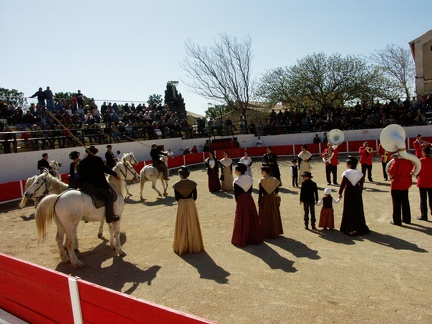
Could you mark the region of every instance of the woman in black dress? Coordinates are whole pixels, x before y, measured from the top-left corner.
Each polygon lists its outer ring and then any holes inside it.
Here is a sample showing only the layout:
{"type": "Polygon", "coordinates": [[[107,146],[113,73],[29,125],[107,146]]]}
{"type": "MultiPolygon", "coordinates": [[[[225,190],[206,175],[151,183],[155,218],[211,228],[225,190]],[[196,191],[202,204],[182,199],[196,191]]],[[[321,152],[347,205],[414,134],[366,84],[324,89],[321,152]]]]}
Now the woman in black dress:
{"type": "Polygon", "coordinates": [[[280,171],[278,165],[277,159],[277,155],[272,152],[272,148],[273,147],[269,146],[267,148],[267,153],[263,155],[263,158],[264,164],[268,164],[271,168],[272,173],[271,175],[275,178],[279,180],[281,186],[282,182],[281,181],[280,171]]]}
{"type": "Polygon", "coordinates": [[[349,157],[346,162],[348,169],[342,173],[342,180],[339,191],[339,198],[342,198],[342,194],[345,189],[345,193],[343,211],[342,220],[340,228],[340,231],[347,235],[354,236],[369,233],[369,229],[366,223],[363,205],[362,195],[364,180],[364,174],[360,171],[356,169],[358,162],[357,158],[349,157]]]}

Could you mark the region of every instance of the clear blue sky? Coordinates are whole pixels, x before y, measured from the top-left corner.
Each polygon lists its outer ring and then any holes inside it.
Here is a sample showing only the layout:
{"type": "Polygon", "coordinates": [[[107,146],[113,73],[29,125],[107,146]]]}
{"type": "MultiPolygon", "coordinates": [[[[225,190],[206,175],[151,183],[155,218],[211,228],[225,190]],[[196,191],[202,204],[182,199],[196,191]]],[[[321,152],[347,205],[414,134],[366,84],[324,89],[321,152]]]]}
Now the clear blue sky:
{"type": "Polygon", "coordinates": [[[187,111],[203,114],[211,100],[194,95],[184,84],[186,74],[178,64],[185,58],[184,42],[189,39],[200,45],[212,45],[219,32],[240,38],[247,34],[251,37],[254,56],[252,63],[252,74],[256,79],[267,70],[295,64],[298,59],[315,52],[367,55],[384,48],[387,43],[408,47],[408,42],[432,29],[432,0],[315,0],[311,1],[271,0],[222,0],[216,1],[194,0],[136,1],[104,0],[70,1],[48,0],[0,0],[0,30],[1,34],[0,69],[0,87],[19,90],[27,96],[32,95],[40,87],[50,86],[53,92],[75,92],[79,89],[87,96],[102,100],[146,101],[151,94],[163,94],[168,80],[179,81],[178,91],[184,96],[187,111]]]}

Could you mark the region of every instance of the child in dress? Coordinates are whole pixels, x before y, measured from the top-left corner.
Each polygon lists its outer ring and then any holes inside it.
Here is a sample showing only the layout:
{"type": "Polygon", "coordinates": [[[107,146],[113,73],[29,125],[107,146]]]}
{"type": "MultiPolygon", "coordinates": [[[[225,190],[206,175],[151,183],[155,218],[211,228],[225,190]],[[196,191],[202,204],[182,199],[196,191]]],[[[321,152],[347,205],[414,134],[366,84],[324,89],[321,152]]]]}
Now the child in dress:
{"type": "Polygon", "coordinates": [[[297,160],[295,159],[293,160],[292,161],[291,170],[292,182],[292,186],[295,187],[299,187],[298,182],[298,169],[297,160]]]}
{"type": "Polygon", "coordinates": [[[320,214],[319,227],[321,227],[325,230],[330,229],[328,230],[332,230],[334,227],[334,216],[333,203],[339,203],[341,199],[334,199],[331,195],[331,189],[329,188],[325,188],[324,192],[324,196],[317,204],[317,206],[323,205],[320,214]]]}

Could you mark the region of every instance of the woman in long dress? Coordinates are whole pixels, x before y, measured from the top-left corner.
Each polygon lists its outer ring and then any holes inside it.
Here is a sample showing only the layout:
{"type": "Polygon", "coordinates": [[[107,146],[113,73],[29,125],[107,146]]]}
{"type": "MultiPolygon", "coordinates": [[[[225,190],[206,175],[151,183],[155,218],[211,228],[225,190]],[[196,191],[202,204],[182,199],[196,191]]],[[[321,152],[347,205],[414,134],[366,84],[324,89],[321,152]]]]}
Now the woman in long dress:
{"type": "Polygon", "coordinates": [[[275,238],[284,233],[283,232],[282,224],[279,207],[280,201],[279,196],[276,195],[276,191],[280,183],[276,178],[271,176],[271,167],[267,165],[263,165],[261,168],[262,177],[259,182],[259,197],[258,201],[259,207],[259,216],[264,238],[275,238]]]}
{"type": "MultiPolygon", "coordinates": [[[[301,148],[301,152],[298,154],[299,162],[299,174],[304,174],[304,172],[311,172],[312,167],[311,169],[310,161],[312,154],[308,151],[307,150],[307,145],[303,144],[301,148]]],[[[299,177],[299,185],[300,187],[303,181],[304,181],[303,177],[299,177]]]]}
{"type": "Polygon", "coordinates": [[[352,236],[369,233],[369,229],[366,223],[363,205],[362,195],[364,180],[364,174],[360,171],[356,169],[358,162],[357,158],[349,157],[346,162],[348,169],[343,172],[341,185],[339,191],[339,198],[342,198],[342,194],[345,190],[342,219],[340,229],[342,233],[352,236]]]}
{"type": "Polygon", "coordinates": [[[204,249],[198,214],[195,202],[197,198],[197,185],[194,181],[188,180],[189,172],[186,167],[182,166],[179,170],[180,181],[176,182],[173,186],[175,194],[175,197],[178,203],[177,215],[175,227],[173,250],[180,255],[184,253],[195,253],[203,251],[204,249]]]}
{"type": "Polygon", "coordinates": [[[209,151],[209,156],[205,161],[205,165],[207,169],[208,181],[208,187],[210,192],[216,192],[220,191],[221,187],[219,177],[219,172],[218,161],[214,155],[214,151],[209,151]]]}
{"type": "Polygon", "coordinates": [[[234,188],[236,203],[236,207],[233,233],[231,242],[235,245],[242,247],[247,245],[263,243],[263,236],[255,204],[251,194],[253,185],[253,179],[246,174],[247,167],[243,163],[239,163],[235,168],[235,173],[237,177],[234,181],[234,188]]]}
{"type": "Polygon", "coordinates": [[[280,182],[280,186],[282,184],[281,179],[279,167],[278,168],[277,156],[273,151],[271,146],[267,146],[267,153],[263,155],[263,159],[264,163],[265,164],[269,165],[271,168],[271,175],[275,178],[280,182]]]}
{"type": "Polygon", "coordinates": [[[224,158],[219,161],[221,166],[221,189],[226,192],[227,191],[232,191],[233,189],[233,183],[232,164],[232,160],[229,156],[229,153],[226,151],[224,151],[224,158]]]}
{"type": "Polygon", "coordinates": [[[240,158],[239,162],[245,165],[247,169],[245,174],[253,178],[252,173],[251,164],[252,166],[252,160],[249,156],[247,151],[245,149],[244,154],[244,156],[240,158]]]}

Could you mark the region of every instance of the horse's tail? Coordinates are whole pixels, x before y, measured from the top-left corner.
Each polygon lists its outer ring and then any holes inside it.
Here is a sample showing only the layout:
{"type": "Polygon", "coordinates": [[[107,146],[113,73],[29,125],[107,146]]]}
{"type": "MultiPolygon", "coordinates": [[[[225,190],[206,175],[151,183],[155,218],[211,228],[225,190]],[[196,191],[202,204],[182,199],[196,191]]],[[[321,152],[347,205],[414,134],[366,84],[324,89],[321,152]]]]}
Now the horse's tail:
{"type": "Polygon", "coordinates": [[[23,196],[19,204],[19,208],[23,208],[25,207],[27,202],[27,198],[25,194],[25,193],[27,190],[31,185],[34,182],[35,176],[27,179],[24,190],[24,192],[23,196]]]}
{"type": "Polygon", "coordinates": [[[55,205],[59,196],[55,194],[50,194],[41,200],[37,207],[35,211],[35,218],[38,235],[38,242],[44,242],[46,238],[47,234],[47,230],[52,221],[55,216],[55,205]]]}

